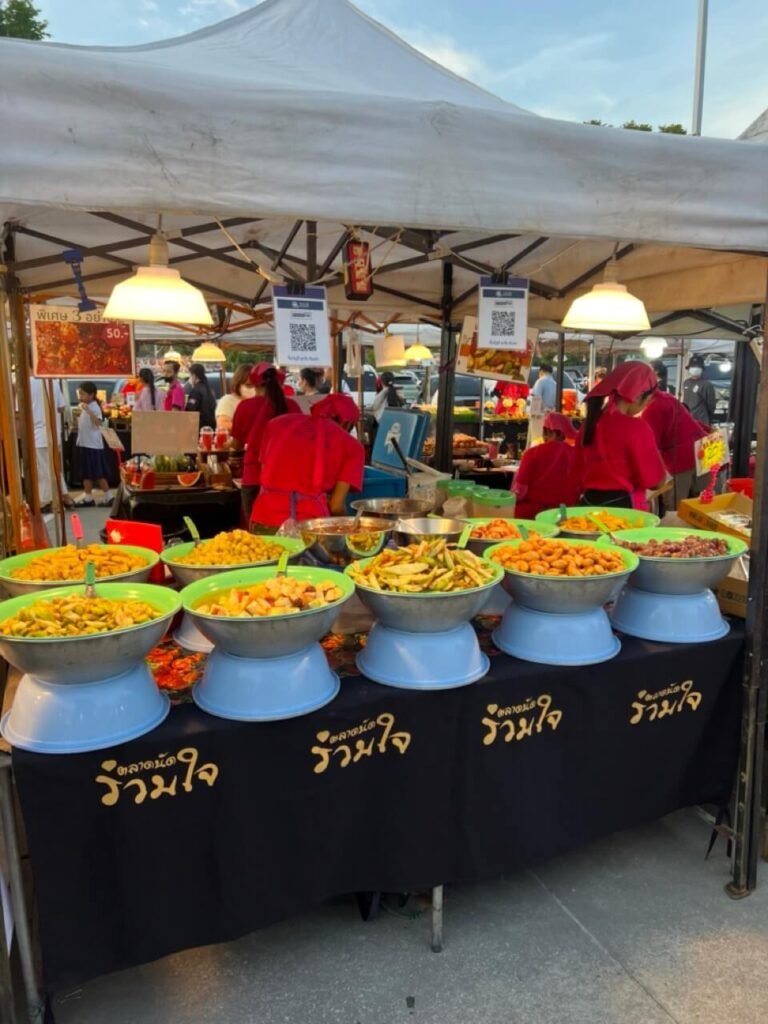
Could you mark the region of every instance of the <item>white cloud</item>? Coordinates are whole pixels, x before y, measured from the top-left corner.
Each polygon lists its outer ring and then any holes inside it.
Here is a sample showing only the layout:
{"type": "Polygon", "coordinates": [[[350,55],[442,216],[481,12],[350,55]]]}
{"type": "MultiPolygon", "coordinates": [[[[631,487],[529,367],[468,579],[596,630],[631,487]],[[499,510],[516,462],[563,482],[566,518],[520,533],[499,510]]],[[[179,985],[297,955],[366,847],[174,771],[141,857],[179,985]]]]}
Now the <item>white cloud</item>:
{"type": "Polygon", "coordinates": [[[142,0],[141,5],[143,11],[150,13],[159,12],[159,6],[156,0],[142,0]]]}

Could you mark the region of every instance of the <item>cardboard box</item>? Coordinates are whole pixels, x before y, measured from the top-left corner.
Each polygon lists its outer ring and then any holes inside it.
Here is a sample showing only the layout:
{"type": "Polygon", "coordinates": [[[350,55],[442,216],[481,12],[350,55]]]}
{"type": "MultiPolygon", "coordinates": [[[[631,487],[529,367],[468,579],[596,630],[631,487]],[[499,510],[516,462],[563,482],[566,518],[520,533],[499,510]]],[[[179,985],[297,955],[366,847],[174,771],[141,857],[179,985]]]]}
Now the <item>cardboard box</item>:
{"type": "Polygon", "coordinates": [[[714,590],[721,610],[724,614],[744,619],[746,618],[748,600],[749,574],[749,559],[745,556],[735,562],[728,577],[714,590]]]}
{"type": "Polygon", "coordinates": [[[717,516],[725,512],[734,513],[748,517],[751,523],[753,512],[753,502],[740,493],[715,495],[710,503],[705,504],[699,499],[688,499],[681,501],[678,510],[678,516],[691,526],[700,529],[719,532],[740,538],[749,542],[751,535],[751,528],[728,525],[717,516]]]}

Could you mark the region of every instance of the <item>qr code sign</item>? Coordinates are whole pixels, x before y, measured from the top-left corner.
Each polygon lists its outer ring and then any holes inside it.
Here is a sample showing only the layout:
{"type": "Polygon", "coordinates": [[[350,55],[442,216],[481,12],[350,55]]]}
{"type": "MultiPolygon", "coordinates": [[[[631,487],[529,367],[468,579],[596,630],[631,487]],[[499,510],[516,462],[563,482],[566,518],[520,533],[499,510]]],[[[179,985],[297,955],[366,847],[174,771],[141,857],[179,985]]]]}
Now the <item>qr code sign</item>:
{"type": "Polygon", "coordinates": [[[515,334],[516,312],[512,311],[492,311],[492,316],[491,329],[493,337],[513,337],[515,334]]]}
{"type": "Polygon", "coordinates": [[[317,341],[315,324],[309,323],[297,323],[293,322],[289,324],[290,336],[290,347],[292,351],[304,353],[313,353],[317,352],[317,341]]]}

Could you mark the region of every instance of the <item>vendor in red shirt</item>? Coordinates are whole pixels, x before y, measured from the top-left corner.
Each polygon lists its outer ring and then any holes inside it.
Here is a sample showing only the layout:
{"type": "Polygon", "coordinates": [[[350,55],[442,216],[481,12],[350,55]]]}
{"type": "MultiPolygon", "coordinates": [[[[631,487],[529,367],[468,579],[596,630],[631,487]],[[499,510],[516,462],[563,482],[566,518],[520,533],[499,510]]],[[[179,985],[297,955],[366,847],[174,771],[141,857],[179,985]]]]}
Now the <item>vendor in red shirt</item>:
{"type": "Polygon", "coordinates": [[[511,489],[517,496],[515,515],[520,518],[533,519],[540,512],[563,504],[567,506],[574,505],[579,495],[572,477],[576,432],[568,418],[560,413],[549,412],[543,422],[543,443],[527,449],[523,455],[511,489]]]}
{"type": "Polygon", "coordinates": [[[650,426],[658,448],[668,472],[672,476],[673,490],[664,496],[664,506],[675,511],[681,501],[700,491],[709,479],[708,474],[701,478],[701,484],[695,480],[695,443],[711,431],[704,425],[695,419],[684,404],[660,386],[643,410],[641,415],[644,422],[650,426]]]}
{"type": "Polygon", "coordinates": [[[639,415],[657,391],[659,381],[651,368],[645,362],[629,361],[617,367],[589,392],[586,400],[587,412],[585,424],[576,441],[573,479],[579,487],[582,504],[648,510],[646,492],[658,488],[667,478],[667,470],[658,451],[652,429],[639,415]]]}
{"type": "Polygon", "coordinates": [[[362,489],[364,466],[364,448],[348,431],[359,418],[359,411],[355,402],[347,395],[333,393],[312,405],[310,415],[296,414],[279,416],[266,426],[260,452],[261,470],[261,488],[253,506],[251,522],[266,527],[278,527],[290,518],[299,521],[332,515],[344,515],[347,492],[362,489]]]}
{"type": "Polygon", "coordinates": [[[243,513],[246,524],[250,519],[253,503],[259,491],[261,474],[260,451],[266,426],[273,418],[287,414],[302,414],[298,404],[285,396],[282,385],[286,374],[269,363],[260,362],[251,369],[248,380],[255,390],[255,396],[241,400],[234,412],[231,434],[234,449],[245,447],[241,495],[243,513]]]}

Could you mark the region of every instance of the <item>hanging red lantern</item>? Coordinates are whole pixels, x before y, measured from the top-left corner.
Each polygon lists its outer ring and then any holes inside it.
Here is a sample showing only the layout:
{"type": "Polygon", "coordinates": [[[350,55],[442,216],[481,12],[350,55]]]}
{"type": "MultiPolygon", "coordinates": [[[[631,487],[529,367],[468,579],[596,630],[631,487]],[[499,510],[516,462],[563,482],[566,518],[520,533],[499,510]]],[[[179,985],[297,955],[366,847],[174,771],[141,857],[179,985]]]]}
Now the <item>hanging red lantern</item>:
{"type": "Polygon", "coordinates": [[[346,298],[350,300],[367,300],[373,293],[373,281],[371,271],[370,246],[368,242],[353,240],[347,243],[345,247],[344,268],[344,278],[346,298]]]}

